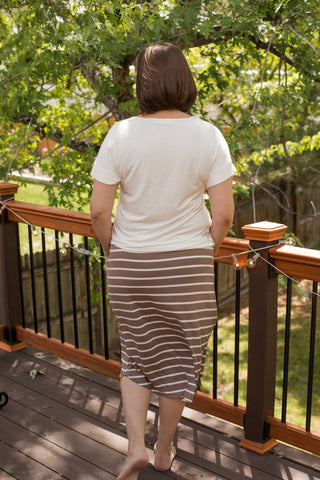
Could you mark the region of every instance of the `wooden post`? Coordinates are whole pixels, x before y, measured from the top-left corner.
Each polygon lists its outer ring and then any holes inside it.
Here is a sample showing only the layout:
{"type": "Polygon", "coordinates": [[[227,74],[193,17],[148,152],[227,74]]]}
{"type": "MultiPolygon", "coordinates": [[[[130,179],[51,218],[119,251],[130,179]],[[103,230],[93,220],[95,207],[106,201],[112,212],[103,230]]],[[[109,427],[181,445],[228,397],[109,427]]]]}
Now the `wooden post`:
{"type": "Polygon", "coordinates": [[[255,267],[249,270],[249,325],[248,358],[247,401],[246,411],[244,424],[245,436],[240,442],[240,446],[261,454],[265,453],[277,444],[276,440],[269,437],[269,425],[266,420],[268,415],[273,415],[274,410],[277,342],[277,279],[271,265],[264,260],[270,261],[268,250],[282,238],[287,227],[282,224],[267,222],[259,222],[242,227],[246,238],[250,241],[250,248],[256,251],[263,258],[257,258],[255,267]]]}
{"type": "Polygon", "coordinates": [[[21,323],[21,309],[19,283],[18,252],[17,253],[18,224],[9,222],[7,212],[5,206],[5,202],[13,198],[20,185],[4,182],[0,182],[0,214],[0,348],[10,352],[25,348],[26,344],[23,342],[16,341],[15,330],[15,325],[21,323]]]}

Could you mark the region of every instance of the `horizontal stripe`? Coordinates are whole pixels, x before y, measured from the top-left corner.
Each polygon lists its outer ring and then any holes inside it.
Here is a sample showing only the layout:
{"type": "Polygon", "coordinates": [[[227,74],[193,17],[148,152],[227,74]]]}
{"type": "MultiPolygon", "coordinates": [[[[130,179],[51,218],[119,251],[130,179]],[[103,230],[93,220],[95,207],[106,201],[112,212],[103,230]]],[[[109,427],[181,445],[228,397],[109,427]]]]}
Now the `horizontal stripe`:
{"type": "MultiPolygon", "coordinates": [[[[139,308],[134,310],[122,309],[117,309],[118,313],[122,312],[129,313],[127,312],[134,313],[141,312],[141,310],[156,310],[159,314],[166,313],[171,313],[173,312],[177,314],[181,313],[184,314],[187,312],[184,310],[167,310],[163,308],[148,307],[144,309],[139,308]]],[[[210,308],[197,309],[193,310],[189,309],[187,313],[190,314],[202,312],[207,311],[212,311],[212,307],[208,307],[210,308]]]]}
{"type": "MultiPolygon", "coordinates": [[[[177,372],[170,374],[167,373],[163,371],[163,375],[157,377],[152,374],[151,378],[152,382],[158,381],[164,379],[164,378],[175,377],[178,379],[179,379],[182,377],[189,376],[192,378],[191,383],[193,383],[192,380],[194,380],[194,375],[177,372]]],[[[185,379],[187,378],[183,378],[182,380],[175,380],[175,382],[171,384],[175,384],[184,383],[187,381],[188,382],[190,381],[185,379]]]]}
{"type": "Polygon", "coordinates": [[[188,352],[189,357],[192,351],[193,362],[196,358],[197,362],[201,356],[203,349],[201,346],[189,346],[189,349],[184,348],[172,348],[164,350],[154,351],[152,355],[146,355],[146,351],[141,359],[141,353],[135,347],[126,346],[126,352],[131,359],[137,359],[138,363],[142,359],[144,363],[147,360],[155,359],[161,357],[165,354],[171,354],[171,358],[175,358],[177,352],[188,352]],[[197,349],[201,350],[198,352],[194,351],[197,349]],[[132,350],[132,352],[129,356],[129,354],[132,350]]]}
{"type": "MultiPolygon", "coordinates": [[[[144,356],[143,360],[155,359],[155,358],[170,352],[171,353],[182,352],[186,352],[186,348],[177,349],[177,348],[175,349],[169,349],[161,351],[153,355],[145,356],[144,356]]],[[[139,355],[131,355],[131,357],[133,360],[136,356],[139,361],[139,355]]],[[[129,350],[130,350],[130,348],[126,349],[129,350]]],[[[132,347],[131,350],[134,350],[132,347]]],[[[173,358],[175,358],[174,356],[173,358]]]]}
{"type": "MultiPolygon", "coordinates": [[[[173,288],[179,287],[192,286],[207,285],[211,285],[212,287],[212,283],[208,282],[203,282],[205,283],[198,282],[200,283],[193,283],[175,284],[174,283],[173,288]]],[[[139,288],[141,289],[148,288],[154,288],[154,286],[144,285],[140,285],[139,288]]],[[[128,289],[128,285],[117,285],[117,288],[124,288],[128,289]]],[[[166,284],[164,285],[158,285],[157,288],[168,288],[168,285],[166,284]]],[[[113,288],[113,286],[109,286],[112,288],[113,288]]]]}
{"type": "MultiPolygon", "coordinates": [[[[212,290],[210,289],[211,290],[194,292],[195,291],[190,292],[186,292],[184,291],[180,293],[171,293],[173,294],[167,293],[152,293],[152,296],[162,296],[160,297],[167,296],[179,296],[183,295],[187,296],[192,295],[202,295],[210,293],[212,294],[212,290]]],[[[112,296],[123,296],[128,297],[128,293],[112,293],[112,296]]],[[[144,294],[138,293],[131,293],[130,291],[130,297],[133,296],[141,296],[145,297],[145,292],[144,294]]]]}
{"type": "MultiPolygon", "coordinates": [[[[158,333],[162,331],[165,332],[169,332],[166,336],[170,336],[170,331],[175,332],[176,331],[172,327],[169,331],[169,327],[159,327],[151,329],[151,330],[144,326],[139,326],[139,328],[143,328],[143,330],[140,334],[135,331],[132,332],[130,327],[129,329],[127,325],[126,326],[126,330],[123,326],[122,329],[122,334],[130,334],[134,335],[134,338],[140,337],[145,338],[143,337],[148,337],[152,335],[152,333],[156,332],[158,333]]],[[[191,328],[185,329],[184,327],[183,332],[188,332],[188,331],[192,332],[194,331],[198,333],[201,328],[202,332],[204,330],[211,334],[212,328],[211,324],[210,326],[203,327],[199,327],[199,326],[191,328]]],[[[188,335],[188,339],[190,338],[188,335]]],[[[157,338],[159,337],[155,337],[153,338],[157,338]]]]}
{"type": "MultiPolygon", "coordinates": [[[[166,363],[166,365],[160,369],[162,370],[173,367],[177,369],[177,366],[175,362],[174,365],[170,365],[169,361],[170,362],[180,361],[179,367],[184,371],[188,371],[190,369],[194,370],[193,366],[187,364],[182,362],[186,359],[177,355],[174,359],[170,358],[159,359],[159,360],[153,363],[149,362],[148,361],[148,365],[145,366],[145,371],[148,375],[148,372],[154,372],[158,370],[150,370],[150,366],[151,367],[155,365],[158,366],[163,363],[166,363]]],[[[125,366],[131,364],[122,358],[122,362],[125,366]]]]}
{"type": "MultiPolygon", "coordinates": [[[[132,332],[128,329],[124,329],[122,326],[122,333],[123,335],[132,333],[130,334],[134,335],[134,338],[140,337],[144,338],[147,336],[151,336],[153,332],[157,332],[158,333],[162,331],[167,332],[168,332],[168,327],[157,328],[151,329],[153,330],[148,330],[144,328],[144,330],[142,333],[132,332]]],[[[176,330],[172,329],[170,329],[174,332],[176,330]]],[[[152,337],[155,338],[161,338],[159,337],[152,337]]],[[[179,336],[182,337],[182,334],[179,336]]]]}
{"type": "MultiPolygon", "coordinates": [[[[148,349],[143,349],[137,346],[137,350],[140,352],[144,352],[154,350],[155,348],[159,348],[163,345],[168,345],[172,344],[176,345],[176,342],[169,342],[167,341],[163,343],[157,343],[157,345],[148,349]]],[[[152,338],[143,342],[143,345],[147,345],[148,343],[153,342],[158,338],[162,338],[161,336],[157,336],[157,337],[152,338]]],[[[170,334],[170,339],[177,337],[183,340],[185,339],[182,335],[174,334],[170,334]]],[[[188,341],[190,342],[190,340],[195,340],[199,339],[199,335],[198,335],[194,337],[188,337],[188,341]]],[[[125,343],[131,342],[138,343],[133,339],[127,338],[125,343]]]]}
{"type": "MultiPolygon", "coordinates": [[[[152,315],[146,315],[140,316],[134,319],[135,321],[147,318],[154,318],[158,316],[164,319],[165,320],[176,320],[176,317],[166,317],[162,315],[158,314],[159,315],[154,315],[150,314],[152,315]]],[[[185,320],[179,319],[180,322],[184,324],[197,321],[197,322],[200,320],[196,319],[189,319],[191,320],[183,319],[185,320]]],[[[211,317],[202,317],[201,319],[202,321],[207,320],[211,320],[214,318],[210,316],[211,317]]],[[[131,320],[132,322],[132,318],[131,317],[127,317],[121,316],[121,319],[124,320],[131,320]]],[[[118,319],[119,320],[120,319],[120,315],[118,319]]],[[[185,311],[184,314],[186,315],[185,311]]]]}
{"type": "Polygon", "coordinates": [[[136,269],[121,267],[108,267],[107,270],[109,278],[113,278],[122,277],[130,278],[131,274],[135,278],[143,277],[148,279],[151,275],[155,275],[156,278],[158,278],[163,274],[167,273],[167,276],[172,277],[175,275],[183,277],[184,275],[188,275],[209,274],[214,276],[214,269],[213,265],[209,265],[205,264],[201,265],[194,265],[190,264],[182,267],[178,266],[164,266],[160,268],[136,269]]]}
{"type": "Polygon", "coordinates": [[[146,281],[157,280],[155,281],[167,279],[186,278],[190,277],[194,278],[195,275],[198,277],[201,276],[209,276],[214,277],[214,275],[210,273],[196,273],[198,274],[191,274],[177,275],[165,276],[147,277],[147,280],[145,277],[141,278],[124,276],[111,276],[112,280],[125,280],[146,281]]]}
{"type": "MultiPolygon", "coordinates": [[[[177,341],[167,341],[160,343],[160,342],[155,346],[150,347],[152,348],[145,348],[147,349],[142,348],[139,346],[137,346],[137,342],[134,341],[130,339],[126,339],[126,344],[127,351],[129,351],[133,348],[139,353],[143,353],[155,351],[160,350],[159,353],[162,353],[164,351],[160,349],[165,346],[173,345],[177,345],[177,341]],[[133,341],[136,347],[132,347],[128,345],[128,343],[133,341]]],[[[172,352],[176,351],[174,350],[176,349],[172,348],[172,352]]],[[[170,350],[166,350],[167,353],[170,350]]]]}
{"type": "Polygon", "coordinates": [[[128,302],[124,301],[124,302],[117,301],[117,304],[122,304],[122,303],[128,306],[129,305],[135,305],[143,303],[151,303],[154,305],[190,305],[198,303],[211,303],[216,304],[216,301],[213,299],[206,299],[204,300],[185,301],[183,302],[163,302],[155,301],[151,302],[150,300],[145,300],[128,302]]]}
{"type": "MultiPolygon", "coordinates": [[[[153,375],[159,371],[164,372],[164,370],[165,369],[162,368],[158,369],[152,370],[152,375],[153,375]]],[[[175,374],[171,374],[167,375],[165,372],[163,376],[165,377],[174,375],[178,376],[180,374],[181,376],[181,373],[177,372],[173,373],[175,374]]],[[[192,373],[184,372],[183,374],[190,377],[194,379],[194,374],[192,373]]],[[[172,368],[176,368],[176,366],[174,365],[167,365],[166,367],[166,371],[171,369],[172,368]]],[[[152,377],[155,379],[161,378],[163,377],[152,377]]]]}

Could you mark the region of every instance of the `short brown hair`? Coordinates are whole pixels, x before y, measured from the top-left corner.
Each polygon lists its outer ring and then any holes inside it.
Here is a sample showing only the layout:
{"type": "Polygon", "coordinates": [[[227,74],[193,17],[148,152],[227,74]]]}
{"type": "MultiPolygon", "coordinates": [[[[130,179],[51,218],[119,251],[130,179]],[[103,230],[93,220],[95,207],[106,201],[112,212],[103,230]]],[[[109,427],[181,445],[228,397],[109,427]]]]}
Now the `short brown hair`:
{"type": "Polygon", "coordinates": [[[144,48],[139,54],[136,60],[136,71],[137,75],[136,84],[136,90],[137,100],[141,113],[154,113],[161,110],[167,110],[178,109],[186,113],[194,103],[197,96],[197,92],[194,80],[188,63],[181,50],[173,44],[162,42],[158,42],[144,48]]]}

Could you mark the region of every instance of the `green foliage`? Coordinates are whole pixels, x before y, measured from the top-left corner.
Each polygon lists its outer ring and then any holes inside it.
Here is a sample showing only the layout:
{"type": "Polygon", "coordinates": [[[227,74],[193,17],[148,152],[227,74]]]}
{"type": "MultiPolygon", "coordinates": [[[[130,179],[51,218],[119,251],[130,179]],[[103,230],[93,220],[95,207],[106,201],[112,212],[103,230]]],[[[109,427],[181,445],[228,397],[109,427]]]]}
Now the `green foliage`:
{"type": "Polygon", "coordinates": [[[277,175],[293,176],[299,186],[318,181],[314,171],[320,171],[319,85],[320,81],[319,8],[317,0],[246,1],[228,0],[221,2],[214,0],[129,1],[67,0],[22,0],[18,2],[8,0],[0,5],[0,82],[2,93],[0,100],[0,178],[5,179],[11,171],[45,172],[60,189],[48,188],[50,204],[68,207],[75,203],[80,206],[86,203],[91,189],[90,168],[101,143],[112,122],[138,113],[134,94],[134,59],[144,45],[161,40],[173,42],[186,51],[199,88],[199,98],[192,112],[212,121],[219,127],[228,127],[226,137],[242,180],[236,191],[245,193],[253,179],[271,179],[277,175]],[[57,145],[41,157],[36,147],[43,137],[55,141],[57,145]]]}

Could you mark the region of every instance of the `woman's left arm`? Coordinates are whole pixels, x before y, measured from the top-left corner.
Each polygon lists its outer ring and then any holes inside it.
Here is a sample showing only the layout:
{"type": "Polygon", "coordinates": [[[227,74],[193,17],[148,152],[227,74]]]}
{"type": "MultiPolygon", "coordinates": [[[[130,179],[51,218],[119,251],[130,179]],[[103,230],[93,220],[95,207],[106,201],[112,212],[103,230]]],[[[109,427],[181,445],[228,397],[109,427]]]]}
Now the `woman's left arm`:
{"type": "Polygon", "coordinates": [[[111,216],[118,185],[119,184],[108,185],[95,180],[90,204],[91,218],[92,225],[101,243],[106,258],[108,258],[111,238],[112,227],[111,216]]]}
{"type": "Polygon", "coordinates": [[[210,232],[214,242],[214,251],[216,256],[222,242],[230,229],[232,224],[234,213],[234,205],[232,183],[232,176],[230,178],[216,185],[212,186],[207,189],[209,197],[212,217],[212,223],[210,232]]]}

